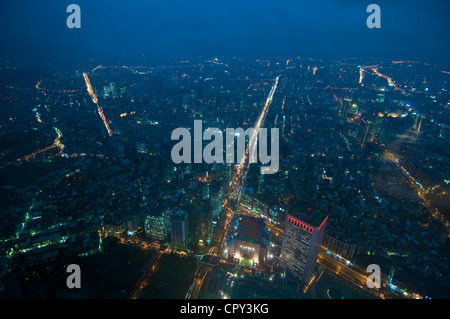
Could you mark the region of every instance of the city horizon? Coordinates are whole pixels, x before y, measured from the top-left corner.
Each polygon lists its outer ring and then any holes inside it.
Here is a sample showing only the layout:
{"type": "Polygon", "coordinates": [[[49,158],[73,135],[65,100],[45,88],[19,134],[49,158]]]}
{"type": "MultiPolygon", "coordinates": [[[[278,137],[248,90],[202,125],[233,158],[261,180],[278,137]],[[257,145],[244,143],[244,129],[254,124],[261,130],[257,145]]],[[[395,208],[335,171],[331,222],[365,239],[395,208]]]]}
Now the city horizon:
{"type": "Polygon", "coordinates": [[[83,0],[76,2],[81,12],[79,28],[67,28],[66,23],[71,11],[66,12],[69,4],[53,0],[36,2],[28,0],[20,3],[6,3],[0,28],[9,31],[0,34],[0,41],[5,44],[0,56],[2,60],[15,59],[22,63],[60,62],[66,65],[84,63],[91,59],[107,62],[130,59],[134,62],[155,58],[160,59],[165,57],[178,58],[201,56],[241,57],[252,58],[312,56],[337,57],[372,57],[378,59],[393,59],[422,60],[429,63],[448,65],[449,61],[446,52],[450,49],[446,32],[450,26],[445,14],[450,5],[444,0],[435,0],[429,4],[419,0],[394,2],[382,0],[377,2],[380,8],[380,28],[370,28],[365,25],[370,14],[367,9],[370,3],[350,0],[324,0],[320,3],[301,3],[291,0],[282,1],[278,3],[250,1],[246,2],[232,1],[212,3],[205,0],[195,0],[188,4],[178,0],[144,2],[134,1],[125,5],[103,1],[91,2],[83,0]]]}

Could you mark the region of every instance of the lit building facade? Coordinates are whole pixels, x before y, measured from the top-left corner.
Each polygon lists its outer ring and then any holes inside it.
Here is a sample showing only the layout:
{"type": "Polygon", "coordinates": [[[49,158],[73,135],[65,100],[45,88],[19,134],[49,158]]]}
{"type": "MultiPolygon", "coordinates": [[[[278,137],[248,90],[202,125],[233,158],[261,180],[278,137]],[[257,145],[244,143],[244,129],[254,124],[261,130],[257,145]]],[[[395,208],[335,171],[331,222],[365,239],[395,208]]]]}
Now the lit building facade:
{"type": "Polygon", "coordinates": [[[146,208],[144,225],[145,231],[146,236],[155,239],[163,241],[168,237],[170,230],[170,220],[172,211],[167,203],[156,203],[146,208]]]}
{"type": "Polygon", "coordinates": [[[217,179],[219,180],[216,180],[211,183],[210,194],[211,205],[213,214],[214,217],[220,216],[219,215],[222,209],[222,205],[224,192],[223,185],[223,180],[221,179],[217,179]]]}
{"type": "Polygon", "coordinates": [[[228,245],[228,257],[239,263],[241,265],[251,267],[255,267],[263,262],[267,254],[267,249],[269,242],[268,240],[269,234],[262,219],[259,219],[248,216],[241,216],[238,221],[238,224],[234,233],[228,245]]]}
{"type": "Polygon", "coordinates": [[[282,266],[297,279],[302,282],[306,282],[314,270],[324,235],[324,231],[328,217],[321,214],[309,218],[302,216],[301,218],[286,214],[283,242],[280,261],[282,266]]]}

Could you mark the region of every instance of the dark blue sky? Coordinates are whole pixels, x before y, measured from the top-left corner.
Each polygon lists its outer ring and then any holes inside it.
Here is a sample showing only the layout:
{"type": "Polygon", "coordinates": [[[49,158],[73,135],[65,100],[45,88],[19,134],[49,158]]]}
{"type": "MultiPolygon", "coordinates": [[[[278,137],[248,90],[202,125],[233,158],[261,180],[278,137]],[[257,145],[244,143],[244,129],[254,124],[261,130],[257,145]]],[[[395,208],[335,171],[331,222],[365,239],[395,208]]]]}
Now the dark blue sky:
{"type": "Polygon", "coordinates": [[[314,1],[288,0],[269,1],[261,0],[62,0],[22,0],[18,1],[0,0],[1,59],[24,59],[31,62],[60,61],[79,63],[91,58],[113,63],[118,59],[134,59],[145,54],[146,58],[173,56],[181,57],[193,55],[216,56],[228,55],[237,56],[248,55],[262,57],[276,55],[305,56],[323,55],[350,56],[379,56],[389,58],[409,58],[448,63],[450,21],[448,17],[450,6],[449,0],[408,1],[404,0],[318,0],[314,1]],[[71,2],[81,6],[81,29],[68,29],[66,25],[66,8],[71,2]],[[381,6],[381,29],[369,29],[366,25],[366,8],[371,2],[381,6]]]}

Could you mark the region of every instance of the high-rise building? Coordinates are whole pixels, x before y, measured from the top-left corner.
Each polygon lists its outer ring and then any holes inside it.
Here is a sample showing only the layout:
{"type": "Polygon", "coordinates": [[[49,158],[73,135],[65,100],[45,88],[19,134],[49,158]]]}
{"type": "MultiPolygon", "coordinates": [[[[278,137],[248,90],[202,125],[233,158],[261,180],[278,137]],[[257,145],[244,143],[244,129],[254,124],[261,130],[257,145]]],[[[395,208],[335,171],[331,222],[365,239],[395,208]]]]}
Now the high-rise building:
{"type": "Polygon", "coordinates": [[[364,146],[369,139],[371,135],[371,130],[372,122],[366,119],[362,118],[359,124],[358,132],[357,133],[357,137],[360,143],[361,147],[365,147],[364,146]]]}
{"type": "Polygon", "coordinates": [[[290,274],[295,278],[302,282],[306,282],[314,270],[318,256],[324,234],[324,231],[328,216],[322,213],[317,213],[310,216],[299,214],[299,218],[287,213],[286,215],[284,234],[281,255],[281,264],[286,270],[290,274]]]}
{"type": "Polygon", "coordinates": [[[197,236],[199,240],[201,240],[202,243],[206,243],[211,237],[212,233],[212,226],[213,226],[212,222],[213,214],[211,205],[207,204],[203,206],[198,218],[197,231],[197,236]]]}
{"type": "Polygon", "coordinates": [[[145,231],[145,235],[153,239],[162,240],[162,241],[166,239],[170,231],[170,219],[172,211],[167,203],[163,202],[159,203],[154,203],[145,207],[145,220],[144,225],[145,231]]]}
{"type": "Polygon", "coordinates": [[[223,187],[223,180],[221,179],[216,179],[218,180],[214,180],[211,184],[210,191],[210,197],[211,205],[214,217],[217,217],[220,213],[222,209],[222,204],[224,192],[223,187]]]}
{"type": "Polygon", "coordinates": [[[345,97],[342,103],[342,106],[340,112],[340,117],[341,121],[346,121],[347,115],[348,114],[351,107],[352,100],[353,99],[349,97],[345,97]]]}
{"type": "Polygon", "coordinates": [[[171,242],[178,245],[184,245],[189,233],[188,222],[188,215],[185,211],[178,210],[172,214],[170,224],[171,242]]]}

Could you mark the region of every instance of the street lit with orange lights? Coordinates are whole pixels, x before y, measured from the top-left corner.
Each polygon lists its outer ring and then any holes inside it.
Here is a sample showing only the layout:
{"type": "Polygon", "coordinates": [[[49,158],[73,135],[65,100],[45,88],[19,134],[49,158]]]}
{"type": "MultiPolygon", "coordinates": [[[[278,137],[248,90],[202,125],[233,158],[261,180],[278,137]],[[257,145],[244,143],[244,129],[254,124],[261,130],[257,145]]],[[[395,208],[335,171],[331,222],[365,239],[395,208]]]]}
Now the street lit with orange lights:
{"type": "Polygon", "coordinates": [[[85,82],[87,90],[92,99],[92,101],[96,104],[98,113],[104,124],[109,136],[112,136],[114,132],[111,128],[109,123],[104,113],[103,109],[98,103],[98,99],[95,93],[91,84],[88,76],[87,73],[83,73],[83,75],[85,82]]]}
{"type": "Polygon", "coordinates": [[[273,96],[276,90],[280,76],[275,77],[275,82],[271,89],[260,114],[255,124],[253,133],[249,138],[249,142],[246,149],[245,154],[238,165],[235,165],[235,168],[232,183],[229,188],[229,198],[235,198],[238,202],[241,195],[241,191],[245,181],[246,176],[248,172],[248,167],[250,164],[250,158],[254,158],[256,150],[256,139],[258,135],[258,131],[266,116],[270,106],[273,100],[273,96]],[[254,153],[250,154],[250,146],[254,146],[252,152],[254,153]]]}

